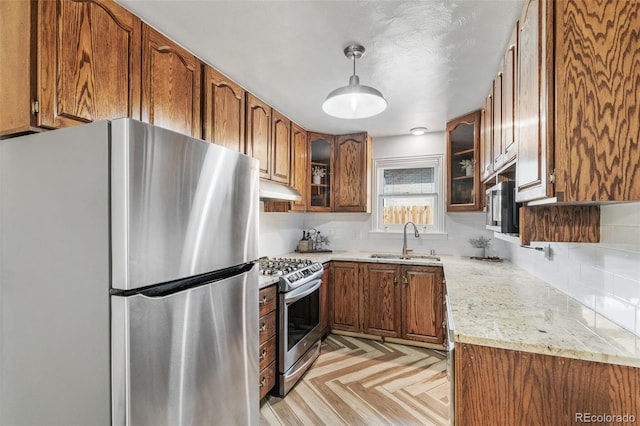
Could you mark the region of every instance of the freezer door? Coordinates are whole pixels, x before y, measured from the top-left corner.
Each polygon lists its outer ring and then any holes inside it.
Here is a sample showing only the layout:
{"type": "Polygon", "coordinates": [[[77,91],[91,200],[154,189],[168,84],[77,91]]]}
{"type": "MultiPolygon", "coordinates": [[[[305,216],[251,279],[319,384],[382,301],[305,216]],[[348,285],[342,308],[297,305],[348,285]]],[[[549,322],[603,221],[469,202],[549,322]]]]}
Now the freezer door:
{"type": "Polygon", "coordinates": [[[252,261],[258,257],[258,227],[259,185],[257,160],[228,149],[167,130],[129,119],[120,119],[111,121],[111,196],[113,288],[127,290],[197,275],[252,261]]]}
{"type": "Polygon", "coordinates": [[[128,297],[112,296],[113,425],[259,425],[258,346],[258,288],[257,265],[249,272],[171,295],[153,298],[139,294],[128,297]]]}

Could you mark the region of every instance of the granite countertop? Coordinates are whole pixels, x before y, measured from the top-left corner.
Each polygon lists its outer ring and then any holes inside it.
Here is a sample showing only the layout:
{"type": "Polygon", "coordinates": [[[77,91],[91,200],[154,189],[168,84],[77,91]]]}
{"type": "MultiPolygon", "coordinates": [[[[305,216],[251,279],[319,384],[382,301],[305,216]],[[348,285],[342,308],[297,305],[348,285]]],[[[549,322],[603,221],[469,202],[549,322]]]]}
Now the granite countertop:
{"type": "MultiPolygon", "coordinates": [[[[640,338],[603,317],[579,302],[509,262],[488,262],[453,256],[440,256],[440,261],[421,259],[372,259],[369,252],[336,251],[332,253],[288,253],[281,256],[305,258],[324,263],[330,261],[349,261],[443,266],[456,343],[473,344],[608,363],[640,367],[640,338]]],[[[261,277],[261,284],[267,280],[278,281],[273,278],[261,277]]]]}

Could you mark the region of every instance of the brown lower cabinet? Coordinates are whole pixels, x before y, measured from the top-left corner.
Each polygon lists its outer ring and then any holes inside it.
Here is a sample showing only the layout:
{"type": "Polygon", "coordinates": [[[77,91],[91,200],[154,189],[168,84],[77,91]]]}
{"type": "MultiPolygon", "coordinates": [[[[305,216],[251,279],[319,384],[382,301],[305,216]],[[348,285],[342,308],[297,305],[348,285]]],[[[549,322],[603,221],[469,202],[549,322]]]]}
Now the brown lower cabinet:
{"type": "Polygon", "coordinates": [[[276,354],[276,307],[277,289],[276,285],[274,285],[260,289],[258,302],[259,304],[259,363],[260,373],[258,378],[260,387],[260,400],[272,389],[275,384],[276,366],[275,368],[276,354]]]}
{"type": "Polygon", "coordinates": [[[608,424],[634,424],[640,417],[640,369],[631,367],[510,350],[467,344],[457,344],[455,354],[455,424],[470,426],[479,425],[564,425],[585,423],[608,424]],[[629,416],[634,416],[633,420],[629,421],[629,416]],[[603,416],[600,421],[597,416],[603,416]]]}
{"type": "Polygon", "coordinates": [[[433,344],[442,345],[444,341],[444,292],[443,273],[441,267],[358,262],[332,262],[332,272],[330,290],[330,305],[331,329],[384,337],[396,338],[433,344]]]}

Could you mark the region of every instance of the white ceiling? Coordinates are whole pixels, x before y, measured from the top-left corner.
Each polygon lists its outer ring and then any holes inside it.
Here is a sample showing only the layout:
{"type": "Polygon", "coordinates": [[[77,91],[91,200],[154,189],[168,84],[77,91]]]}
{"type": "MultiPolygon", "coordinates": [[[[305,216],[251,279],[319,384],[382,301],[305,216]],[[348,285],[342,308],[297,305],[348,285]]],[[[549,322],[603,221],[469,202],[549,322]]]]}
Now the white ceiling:
{"type": "Polygon", "coordinates": [[[253,1],[241,0],[117,0],[144,20],[225,74],[308,130],[337,134],[364,131],[374,136],[405,135],[411,127],[426,126],[431,131],[444,131],[446,121],[479,108],[497,71],[499,62],[523,4],[523,0],[400,1],[272,0],[253,1]],[[328,93],[338,87],[347,85],[353,63],[342,54],[344,47],[355,42],[363,44],[368,52],[355,63],[361,84],[375,87],[382,92],[389,104],[387,110],[375,117],[356,120],[343,120],[324,115],[321,105],[328,93]]]}

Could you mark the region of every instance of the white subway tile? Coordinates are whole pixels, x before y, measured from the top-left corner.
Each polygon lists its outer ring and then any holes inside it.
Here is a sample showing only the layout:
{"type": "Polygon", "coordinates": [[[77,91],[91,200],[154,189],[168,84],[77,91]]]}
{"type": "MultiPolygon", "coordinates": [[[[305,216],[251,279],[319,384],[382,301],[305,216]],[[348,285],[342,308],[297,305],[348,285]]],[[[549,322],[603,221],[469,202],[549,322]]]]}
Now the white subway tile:
{"type": "Polygon", "coordinates": [[[618,204],[605,205],[601,207],[601,224],[610,225],[640,225],[639,219],[640,203],[622,203],[618,204]]]}
{"type": "Polygon", "coordinates": [[[636,317],[637,307],[620,300],[614,296],[598,294],[596,297],[596,311],[622,327],[632,332],[635,332],[636,326],[636,317]]]}
{"type": "Polygon", "coordinates": [[[614,275],[613,288],[613,294],[618,298],[625,301],[630,304],[635,305],[640,307],[640,281],[632,280],[628,278],[618,275],[614,275]]]}

